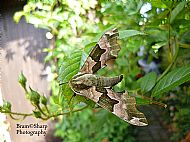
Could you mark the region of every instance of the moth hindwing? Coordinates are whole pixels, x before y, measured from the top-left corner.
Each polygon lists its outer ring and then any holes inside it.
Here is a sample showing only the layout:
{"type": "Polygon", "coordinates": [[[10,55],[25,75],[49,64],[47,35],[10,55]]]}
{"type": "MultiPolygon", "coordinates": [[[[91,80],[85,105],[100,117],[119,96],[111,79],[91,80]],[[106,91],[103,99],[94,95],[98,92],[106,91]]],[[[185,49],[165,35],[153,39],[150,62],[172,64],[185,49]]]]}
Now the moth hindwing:
{"type": "Polygon", "coordinates": [[[79,73],[72,78],[69,82],[69,84],[71,88],[76,94],[87,97],[96,103],[103,108],[111,112],[128,123],[139,126],[144,126],[148,125],[147,121],[144,115],[144,114],[137,110],[135,98],[130,96],[126,93],[120,93],[114,92],[111,87],[117,84],[121,81],[123,77],[122,75],[114,77],[108,77],[98,76],[93,73],[95,73],[109,61],[109,60],[116,59],[117,56],[120,49],[120,47],[117,42],[117,39],[119,35],[117,29],[112,29],[108,31],[100,38],[100,39],[96,45],[92,50],[90,54],[82,67],[79,73]]]}

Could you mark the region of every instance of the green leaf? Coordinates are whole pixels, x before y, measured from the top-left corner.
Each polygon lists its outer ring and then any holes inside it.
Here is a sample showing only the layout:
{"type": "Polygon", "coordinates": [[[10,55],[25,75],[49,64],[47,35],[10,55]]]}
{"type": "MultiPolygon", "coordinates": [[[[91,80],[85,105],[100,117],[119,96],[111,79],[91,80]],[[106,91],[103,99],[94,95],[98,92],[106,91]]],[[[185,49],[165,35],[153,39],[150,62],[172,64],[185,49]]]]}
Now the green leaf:
{"type": "Polygon", "coordinates": [[[86,56],[85,56],[83,51],[77,51],[73,53],[69,56],[64,59],[64,61],[61,66],[59,70],[58,79],[59,83],[63,83],[67,82],[76,74],[77,74],[80,68],[83,65],[85,58],[86,60],[86,56]]]}
{"type": "Polygon", "coordinates": [[[151,72],[149,73],[143,77],[139,80],[141,90],[143,91],[141,92],[147,92],[151,90],[154,86],[155,85],[157,76],[155,72],[151,72]]]}
{"type": "Polygon", "coordinates": [[[162,94],[163,93],[168,91],[175,87],[180,85],[190,80],[190,65],[186,66],[183,67],[179,68],[178,68],[170,72],[157,83],[153,90],[152,95],[154,97],[162,94]]]}
{"type": "Polygon", "coordinates": [[[175,20],[176,16],[182,11],[187,2],[185,1],[181,2],[180,2],[171,13],[170,22],[171,23],[175,20]]]}
{"type": "Polygon", "coordinates": [[[17,24],[19,22],[22,16],[24,16],[24,12],[20,11],[18,12],[16,12],[13,17],[14,20],[17,24]]]}
{"type": "Polygon", "coordinates": [[[86,53],[90,53],[90,52],[92,48],[93,47],[98,43],[96,42],[91,42],[87,44],[86,43],[84,50],[86,53]]]}
{"type": "Polygon", "coordinates": [[[166,8],[168,7],[164,4],[165,3],[160,0],[155,0],[157,1],[151,1],[152,6],[159,8],[166,8]]]}
{"type": "MultiPolygon", "coordinates": [[[[81,50],[78,50],[65,58],[64,61],[61,66],[59,70],[58,79],[59,83],[65,83],[69,82],[72,77],[76,74],[77,74],[79,70],[85,61],[87,57],[86,53],[81,50]]],[[[71,106],[79,103],[80,102],[84,102],[88,104],[88,103],[84,97],[80,96],[78,96],[74,98],[71,100],[72,96],[73,98],[74,93],[71,89],[69,85],[67,84],[62,84],[60,87],[60,95],[59,93],[60,102],[63,102],[63,100],[65,98],[68,102],[71,108],[75,106],[71,106]],[[63,95],[64,97],[63,99],[62,97],[63,95]]]]}
{"type": "Polygon", "coordinates": [[[145,33],[135,30],[121,30],[123,31],[119,31],[119,39],[127,38],[130,37],[138,35],[147,35],[145,33]]]}

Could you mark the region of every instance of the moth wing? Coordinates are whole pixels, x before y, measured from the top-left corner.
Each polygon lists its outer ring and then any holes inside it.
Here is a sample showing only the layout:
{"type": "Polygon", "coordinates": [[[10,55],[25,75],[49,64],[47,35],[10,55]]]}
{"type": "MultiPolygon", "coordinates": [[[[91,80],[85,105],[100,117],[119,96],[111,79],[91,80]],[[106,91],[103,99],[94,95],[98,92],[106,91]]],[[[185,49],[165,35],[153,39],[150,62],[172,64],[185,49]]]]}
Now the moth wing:
{"type": "Polygon", "coordinates": [[[146,118],[144,114],[138,110],[136,106],[136,102],[135,97],[130,96],[126,93],[124,93],[122,97],[122,100],[124,100],[124,104],[126,104],[126,109],[125,109],[127,113],[129,118],[128,117],[128,122],[131,124],[139,126],[144,126],[148,125],[147,119],[146,118]]]}
{"type": "Polygon", "coordinates": [[[138,111],[136,107],[136,103],[135,98],[130,96],[126,93],[117,93],[112,90],[113,89],[108,88],[93,86],[89,86],[83,85],[83,87],[81,88],[77,88],[74,86],[71,87],[74,92],[79,95],[84,96],[90,99],[96,103],[103,108],[111,112],[120,118],[129,123],[133,125],[141,126],[145,126],[148,125],[147,121],[144,114],[142,112],[138,111]]]}
{"type": "Polygon", "coordinates": [[[109,30],[103,34],[99,41],[98,42],[95,46],[90,53],[90,54],[87,58],[87,59],[82,67],[80,71],[82,73],[92,73],[92,74],[96,72],[101,68],[106,65],[106,63],[110,61],[111,60],[116,59],[117,56],[119,51],[120,51],[120,47],[118,43],[117,44],[117,40],[119,36],[118,30],[115,28],[110,30],[109,30]]]}
{"type": "MultiPolygon", "coordinates": [[[[96,88],[96,91],[102,93],[98,100],[97,104],[101,106],[103,108],[111,112],[120,118],[129,123],[133,125],[141,126],[145,126],[148,125],[147,119],[146,119],[145,115],[136,108],[136,102],[135,98],[130,96],[126,93],[117,93],[113,92],[113,90],[106,88],[96,88]]],[[[95,93],[94,96],[96,93],[95,91],[95,93]]]]}

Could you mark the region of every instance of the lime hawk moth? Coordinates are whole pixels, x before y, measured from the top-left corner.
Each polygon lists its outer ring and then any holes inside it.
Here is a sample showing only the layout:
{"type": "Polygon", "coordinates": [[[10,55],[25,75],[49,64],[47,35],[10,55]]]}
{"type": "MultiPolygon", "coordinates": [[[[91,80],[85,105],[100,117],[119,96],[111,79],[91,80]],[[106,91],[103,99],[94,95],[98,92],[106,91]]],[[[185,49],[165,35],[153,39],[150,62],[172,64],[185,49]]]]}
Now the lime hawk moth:
{"type": "Polygon", "coordinates": [[[96,103],[101,107],[111,112],[128,123],[139,126],[144,126],[148,125],[147,121],[144,114],[137,110],[136,106],[136,102],[134,97],[129,96],[127,92],[123,93],[113,92],[112,87],[121,81],[123,77],[122,75],[114,77],[106,77],[95,75],[96,72],[104,66],[111,60],[117,59],[116,58],[120,50],[120,46],[117,42],[117,40],[119,36],[118,30],[115,28],[104,33],[90,53],[80,71],[74,76],[72,78],[69,82],[69,84],[71,88],[77,95],[81,95],[86,97],[90,99],[96,103]]]}

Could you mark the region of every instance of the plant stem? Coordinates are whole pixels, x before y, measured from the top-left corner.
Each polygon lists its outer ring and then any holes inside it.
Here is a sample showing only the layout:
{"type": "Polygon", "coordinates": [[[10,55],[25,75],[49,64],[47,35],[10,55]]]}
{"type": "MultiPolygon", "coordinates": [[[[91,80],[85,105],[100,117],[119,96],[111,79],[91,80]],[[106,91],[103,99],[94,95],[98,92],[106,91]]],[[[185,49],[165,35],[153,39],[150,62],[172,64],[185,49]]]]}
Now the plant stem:
{"type": "Polygon", "coordinates": [[[47,116],[43,111],[39,105],[38,103],[36,106],[39,111],[45,116],[47,116]]]}
{"type": "MultiPolygon", "coordinates": [[[[69,112],[64,112],[56,114],[49,115],[47,118],[48,119],[54,117],[56,117],[62,115],[67,115],[71,113],[71,111],[67,111],[69,112]]],[[[76,112],[81,111],[87,108],[89,106],[87,105],[83,107],[78,109],[73,110],[72,112],[76,112]]]]}
{"type": "Polygon", "coordinates": [[[8,113],[14,115],[27,116],[32,116],[34,114],[32,113],[29,114],[16,112],[7,111],[3,111],[0,113],[8,113]]]}
{"type": "Polygon", "coordinates": [[[45,108],[48,114],[50,113],[48,108],[46,104],[45,107],[45,108]]]}
{"type": "MultiPolygon", "coordinates": [[[[41,109],[39,106],[38,104],[38,108],[42,114],[42,111],[43,113],[46,117],[46,118],[41,117],[42,120],[47,120],[53,117],[56,117],[62,115],[67,115],[71,113],[71,111],[59,113],[57,114],[52,114],[47,116],[46,114],[44,114],[44,113],[41,109]]],[[[25,116],[23,117],[31,116],[34,114],[32,113],[29,114],[16,112],[6,111],[1,111],[1,113],[10,114],[11,118],[15,119],[15,120],[17,119],[12,116],[12,115],[25,116]]],[[[81,111],[89,106],[87,105],[83,107],[72,111],[72,112],[76,112],[81,111]]]]}
{"type": "Polygon", "coordinates": [[[179,47],[177,39],[175,39],[175,43],[176,51],[173,58],[171,63],[170,64],[162,74],[158,77],[157,82],[165,76],[171,68],[175,62],[176,61],[179,49],[179,47]]]}

